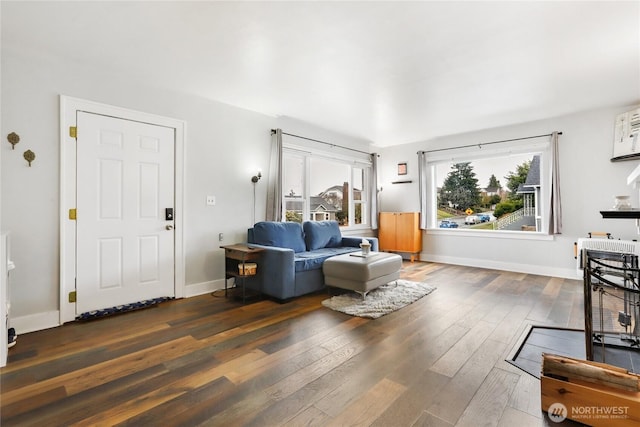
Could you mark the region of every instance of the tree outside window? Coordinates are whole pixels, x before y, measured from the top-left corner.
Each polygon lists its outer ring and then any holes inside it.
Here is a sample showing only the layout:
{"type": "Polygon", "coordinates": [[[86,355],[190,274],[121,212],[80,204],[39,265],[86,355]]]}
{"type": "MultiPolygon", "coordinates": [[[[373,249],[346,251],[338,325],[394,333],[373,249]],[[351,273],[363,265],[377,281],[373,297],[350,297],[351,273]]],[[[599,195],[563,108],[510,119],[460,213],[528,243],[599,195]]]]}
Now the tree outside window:
{"type": "Polygon", "coordinates": [[[440,202],[456,209],[463,210],[475,207],[480,204],[480,191],[478,187],[478,180],[469,161],[462,163],[457,163],[451,166],[451,171],[445,179],[440,192],[440,202]]]}

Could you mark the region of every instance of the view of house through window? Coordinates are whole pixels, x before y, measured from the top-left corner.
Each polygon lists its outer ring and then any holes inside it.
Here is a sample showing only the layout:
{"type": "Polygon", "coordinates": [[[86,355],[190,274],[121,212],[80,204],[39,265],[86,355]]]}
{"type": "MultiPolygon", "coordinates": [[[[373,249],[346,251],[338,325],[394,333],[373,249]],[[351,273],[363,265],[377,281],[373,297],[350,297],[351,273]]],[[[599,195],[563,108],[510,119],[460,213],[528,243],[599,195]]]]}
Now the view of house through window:
{"type": "Polygon", "coordinates": [[[443,228],[484,230],[541,231],[542,208],[541,156],[540,152],[514,155],[477,159],[467,161],[459,160],[445,161],[434,164],[436,180],[435,199],[437,214],[437,222],[434,227],[443,228]]]}
{"type": "Polygon", "coordinates": [[[285,149],[283,156],[283,191],[285,215],[285,220],[294,222],[336,220],[342,228],[367,223],[368,208],[367,197],[367,176],[369,167],[361,163],[346,160],[330,158],[315,154],[303,153],[293,150],[289,151],[285,149]]]}

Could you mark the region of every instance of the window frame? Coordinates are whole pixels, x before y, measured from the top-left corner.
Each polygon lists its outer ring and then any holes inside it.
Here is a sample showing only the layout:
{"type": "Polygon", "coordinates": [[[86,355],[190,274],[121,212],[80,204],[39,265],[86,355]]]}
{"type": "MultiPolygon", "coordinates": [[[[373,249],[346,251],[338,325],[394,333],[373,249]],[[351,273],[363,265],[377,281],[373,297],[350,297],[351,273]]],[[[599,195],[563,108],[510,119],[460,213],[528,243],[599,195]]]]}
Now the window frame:
{"type": "MultiPolygon", "coordinates": [[[[311,162],[315,158],[347,166],[348,170],[349,197],[348,216],[348,224],[339,228],[344,231],[371,229],[370,211],[371,207],[370,195],[371,177],[373,165],[369,155],[352,155],[325,151],[283,142],[283,168],[286,158],[299,158],[303,159],[302,178],[302,190],[303,213],[302,221],[310,221],[311,216],[310,205],[312,195],[311,190],[312,171],[311,162]],[[361,199],[358,203],[362,206],[361,224],[355,224],[355,214],[354,185],[356,169],[363,169],[363,186],[361,190],[361,199]]],[[[287,221],[286,216],[287,208],[286,204],[288,199],[286,189],[282,188],[282,215],[283,221],[287,221]]]]}
{"type": "Polygon", "coordinates": [[[484,145],[468,146],[427,153],[426,167],[427,181],[427,227],[425,231],[428,234],[458,236],[500,238],[530,240],[553,240],[553,235],[548,234],[550,193],[551,173],[551,142],[549,137],[539,137],[531,140],[519,141],[512,141],[491,146],[484,145]],[[504,157],[511,155],[540,155],[540,197],[535,201],[540,203],[535,210],[541,214],[538,231],[502,230],[488,230],[439,228],[437,216],[438,183],[436,176],[436,166],[452,162],[459,163],[477,160],[504,157]]]}

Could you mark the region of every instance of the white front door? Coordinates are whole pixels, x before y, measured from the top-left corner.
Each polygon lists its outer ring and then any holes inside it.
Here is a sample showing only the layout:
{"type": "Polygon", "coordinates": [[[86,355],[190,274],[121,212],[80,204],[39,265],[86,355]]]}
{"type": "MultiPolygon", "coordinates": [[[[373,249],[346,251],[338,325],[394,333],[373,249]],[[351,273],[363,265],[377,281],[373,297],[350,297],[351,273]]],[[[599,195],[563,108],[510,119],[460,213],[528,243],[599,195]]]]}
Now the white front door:
{"type": "Polygon", "coordinates": [[[76,268],[77,314],[165,296],[175,296],[173,216],[167,217],[167,208],[174,209],[175,173],[175,130],[171,128],[97,114],[77,111],[77,138],[76,169],[77,173],[76,268]]]}

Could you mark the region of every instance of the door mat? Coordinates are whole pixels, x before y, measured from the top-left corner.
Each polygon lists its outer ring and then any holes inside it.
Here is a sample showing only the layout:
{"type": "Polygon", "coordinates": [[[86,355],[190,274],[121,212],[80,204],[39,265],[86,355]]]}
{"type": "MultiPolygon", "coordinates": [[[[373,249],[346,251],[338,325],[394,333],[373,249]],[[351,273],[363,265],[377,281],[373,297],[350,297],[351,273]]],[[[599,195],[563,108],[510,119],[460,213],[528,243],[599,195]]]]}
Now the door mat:
{"type": "Polygon", "coordinates": [[[174,297],[161,297],[152,299],[136,302],[103,309],[86,312],[81,314],[76,317],[76,320],[83,321],[93,320],[117,314],[153,307],[163,302],[175,299],[174,297]]]}

